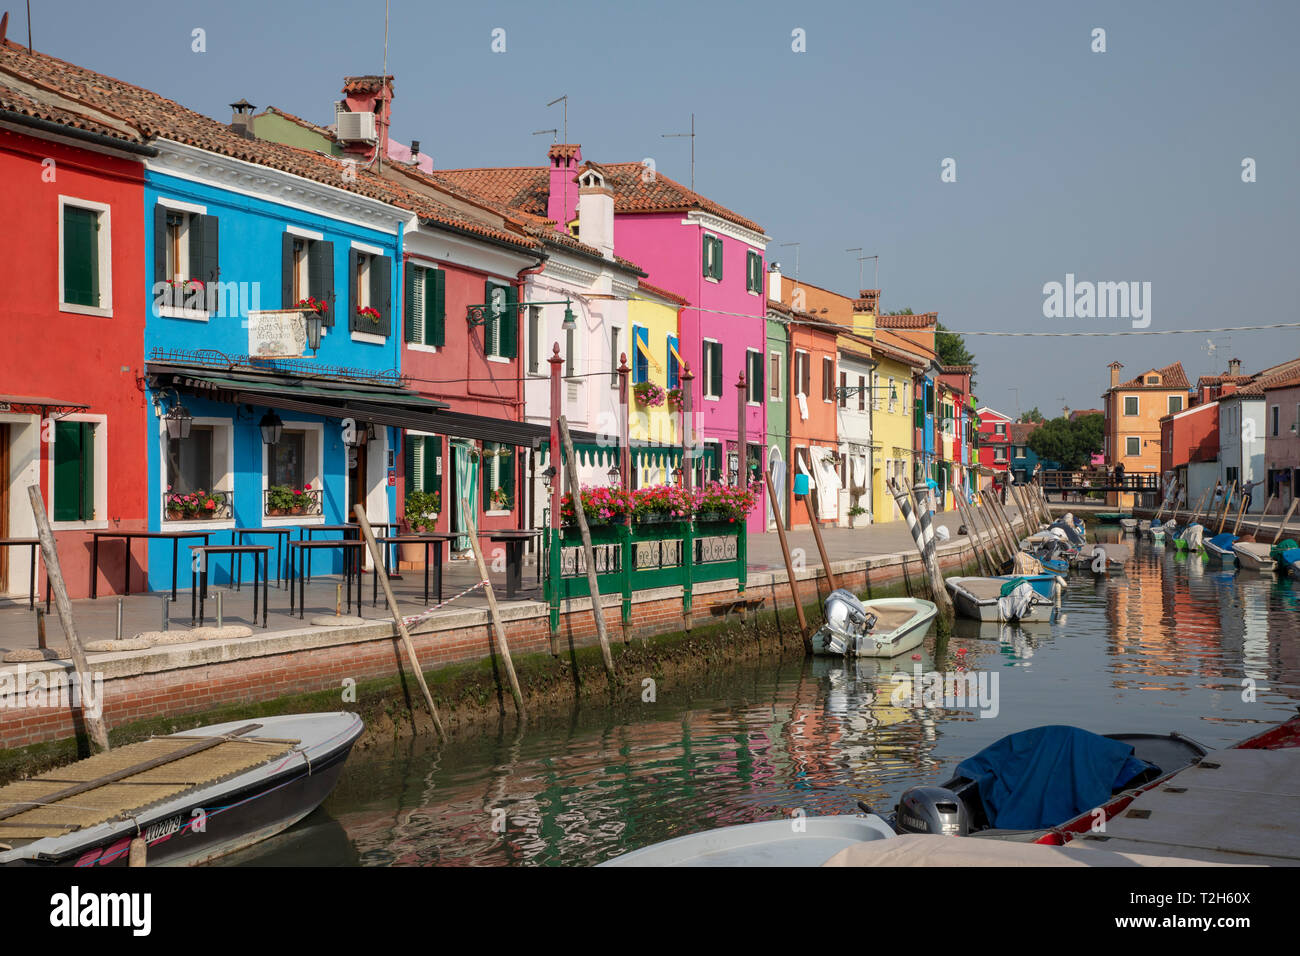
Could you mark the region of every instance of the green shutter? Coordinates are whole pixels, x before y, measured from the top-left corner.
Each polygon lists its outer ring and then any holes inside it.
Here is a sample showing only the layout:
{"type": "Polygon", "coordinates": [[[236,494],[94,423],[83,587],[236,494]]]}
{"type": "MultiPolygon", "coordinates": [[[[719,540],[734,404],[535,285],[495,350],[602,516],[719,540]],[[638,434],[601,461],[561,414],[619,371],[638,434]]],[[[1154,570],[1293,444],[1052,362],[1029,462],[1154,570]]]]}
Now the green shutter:
{"type": "Polygon", "coordinates": [[[369,273],[370,305],[381,314],[377,328],[368,321],[364,324],[371,333],[387,337],[391,331],[392,293],[392,258],[381,256],[371,256],[369,273]]]}
{"type": "Polygon", "coordinates": [[[404,265],[404,312],[403,317],[404,341],[410,343],[419,341],[415,328],[415,313],[414,292],[419,270],[408,261],[404,265]]]}
{"type": "Polygon", "coordinates": [[[404,431],[404,484],[406,496],[416,489],[415,483],[414,445],[419,438],[404,431]]]}
{"type": "Polygon", "coordinates": [[[711,362],[710,375],[710,382],[711,394],[716,397],[721,397],[723,392],[722,347],[721,343],[709,343],[713,357],[711,362]]]}
{"type": "Polygon", "coordinates": [[[425,272],[426,282],[424,304],[424,317],[425,343],[439,348],[445,344],[446,286],[446,271],[441,269],[430,269],[425,272]]]}
{"type": "Polygon", "coordinates": [[[334,243],[329,241],[312,240],[308,246],[308,295],[330,304],[324,315],[322,323],[324,327],[332,327],[335,323],[334,262],[334,243]]]}
{"type": "Polygon", "coordinates": [[[515,476],[518,457],[512,453],[509,458],[499,459],[499,472],[501,476],[501,487],[505,490],[512,507],[515,503],[515,476]]]}
{"type": "Polygon", "coordinates": [[[424,447],[422,485],[422,490],[426,492],[441,492],[441,487],[440,477],[437,473],[437,465],[442,453],[442,436],[428,436],[423,439],[424,447]]]}
{"type": "Polygon", "coordinates": [[[496,341],[496,330],[497,324],[491,308],[492,302],[492,293],[495,283],[490,281],[485,282],[484,299],[484,354],[489,355],[499,354],[492,344],[496,341]]]}
{"type": "Polygon", "coordinates": [[[293,252],[295,236],[286,231],[282,236],[282,288],[281,309],[291,309],[295,303],[293,292],[293,252]]]}
{"type": "Polygon", "coordinates": [[[355,301],[358,289],[359,257],[360,253],[353,247],[349,252],[349,264],[348,281],[346,290],[345,305],[349,319],[348,327],[350,331],[366,331],[361,324],[360,316],[356,313],[360,303],[355,301]]]}
{"type": "Polygon", "coordinates": [[[67,204],[64,208],[64,302],[90,307],[99,305],[98,233],[99,217],[96,212],[67,204]]]}
{"type": "Polygon", "coordinates": [[[714,277],[720,281],[723,279],[723,240],[720,238],[714,238],[715,252],[713,260],[714,264],[714,277]]]}
{"type": "Polygon", "coordinates": [[[92,520],[95,516],[94,487],[95,465],[95,446],[94,433],[95,425],[91,423],[81,423],[81,473],[80,477],[81,491],[80,501],[81,513],[81,520],[92,520]]]}
{"type": "Polygon", "coordinates": [[[517,288],[512,284],[504,286],[506,310],[502,318],[500,337],[500,356],[513,359],[517,356],[518,326],[519,322],[517,288]]]}
{"type": "Polygon", "coordinates": [[[705,277],[712,277],[711,259],[712,245],[712,237],[704,233],[702,248],[702,275],[705,277]]]}
{"type": "Polygon", "coordinates": [[[167,209],[159,203],[154,206],[154,267],[153,271],[155,283],[163,282],[169,278],[166,274],[166,257],[167,231],[166,227],[167,209]]]}
{"type": "Polygon", "coordinates": [[[492,486],[492,463],[494,459],[488,456],[490,452],[495,454],[496,444],[489,442],[483,442],[479,486],[482,512],[491,510],[490,501],[492,486]]]}
{"type": "Polygon", "coordinates": [[[94,423],[56,421],[54,449],[54,520],[59,521],[90,520],[94,514],[94,423]]]}

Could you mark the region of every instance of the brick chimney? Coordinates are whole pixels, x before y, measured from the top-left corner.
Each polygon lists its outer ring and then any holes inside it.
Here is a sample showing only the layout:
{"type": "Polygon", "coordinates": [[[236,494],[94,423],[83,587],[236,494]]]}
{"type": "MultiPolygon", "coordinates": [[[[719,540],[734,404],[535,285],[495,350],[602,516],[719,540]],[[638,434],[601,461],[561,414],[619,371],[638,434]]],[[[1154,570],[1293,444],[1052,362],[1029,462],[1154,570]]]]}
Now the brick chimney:
{"type": "Polygon", "coordinates": [[[853,311],[873,314],[877,314],[880,294],[880,289],[869,289],[865,290],[860,290],[859,297],[853,301],[853,311]]]}
{"type": "Polygon", "coordinates": [[[255,139],[254,126],[254,112],[256,107],[241,97],[240,101],[230,104],[233,111],[231,129],[243,137],[250,139],[255,139]]]}
{"type": "Polygon", "coordinates": [[[1122,363],[1115,361],[1108,365],[1110,372],[1110,388],[1116,388],[1120,383],[1120,379],[1119,372],[1123,367],[1122,363]]]}
{"type": "Polygon", "coordinates": [[[555,222],[557,231],[568,233],[568,225],[577,215],[579,191],[575,178],[582,161],[580,144],[551,144],[548,153],[550,172],[547,217],[555,222]]]}
{"type": "Polygon", "coordinates": [[[1228,368],[1228,375],[1239,375],[1241,370],[1241,360],[1238,358],[1229,359],[1228,368]]]}
{"type": "MultiPolygon", "coordinates": [[[[388,158],[388,145],[394,89],[392,76],[365,75],[345,77],[342,92],[349,112],[371,112],[375,114],[377,139],[381,156],[388,158]]],[[[371,154],[373,147],[362,144],[344,145],[344,152],[351,153],[371,154]]]]}

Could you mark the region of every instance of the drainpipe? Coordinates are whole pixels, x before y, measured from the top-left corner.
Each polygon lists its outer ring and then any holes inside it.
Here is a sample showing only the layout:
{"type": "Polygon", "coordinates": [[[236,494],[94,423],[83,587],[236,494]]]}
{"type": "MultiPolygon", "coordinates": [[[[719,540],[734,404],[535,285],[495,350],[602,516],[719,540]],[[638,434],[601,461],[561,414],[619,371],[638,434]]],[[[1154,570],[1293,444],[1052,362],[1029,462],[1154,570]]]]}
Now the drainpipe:
{"type": "MultiPolygon", "coordinates": [[[[516,363],[516,396],[514,404],[520,411],[522,421],[525,415],[524,368],[527,353],[526,348],[521,350],[517,348],[516,363]]],[[[529,276],[540,274],[543,270],[547,257],[543,255],[539,255],[535,264],[518,271],[516,275],[516,290],[517,302],[523,303],[526,281],[529,276]]],[[[549,450],[549,455],[553,464],[559,460],[556,450],[555,426],[552,422],[552,439],[549,450]]],[[[527,481],[530,512],[535,510],[535,490],[533,481],[527,481]]],[[[518,333],[523,325],[517,308],[515,319],[517,326],[516,342],[518,347],[524,337],[518,333]]],[[[517,471],[516,478],[520,480],[522,468],[519,455],[514,455],[513,466],[517,471]]],[[[559,486],[559,470],[557,465],[557,474],[552,480],[555,487],[559,486]]],[[[520,511],[520,497],[516,491],[515,507],[520,511]]],[[[523,527],[523,514],[516,514],[519,525],[523,527]]],[[[552,495],[553,502],[558,502],[558,495],[552,495]]],[[[530,525],[535,515],[529,513],[530,525]]],[[[558,504],[554,508],[558,513],[558,504]]],[[[551,415],[554,419],[554,408],[551,415]]],[[[556,390],[552,386],[552,394],[556,390]]],[[[517,480],[516,489],[520,485],[517,480]]]]}

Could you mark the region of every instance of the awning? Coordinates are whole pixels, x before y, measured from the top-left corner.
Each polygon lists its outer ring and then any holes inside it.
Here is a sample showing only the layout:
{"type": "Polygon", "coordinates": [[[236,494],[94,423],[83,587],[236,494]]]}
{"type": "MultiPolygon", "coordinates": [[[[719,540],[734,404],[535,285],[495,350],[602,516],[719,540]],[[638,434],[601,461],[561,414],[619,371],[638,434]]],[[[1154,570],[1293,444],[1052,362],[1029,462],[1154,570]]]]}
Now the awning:
{"type": "Polygon", "coordinates": [[[67,413],[86,410],[91,407],[87,404],[52,398],[19,396],[13,395],[0,395],[0,412],[9,412],[13,411],[37,413],[44,417],[52,413],[67,413]]]}
{"type": "MultiPolygon", "coordinates": [[[[533,447],[550,436],[546,425],[450,411],[447,403],[423,397],[401,384],[392,374],[375,378],[297,375],[249,368],[217,369],[151,362],[146,363],[146,375],[186,392],[228,402],[253,405],[336,418],[351,418],[364,422],[453,437],[533,447]]],[[[574,431],[574,440],[595,441],[595,436],[574,431]]]]}

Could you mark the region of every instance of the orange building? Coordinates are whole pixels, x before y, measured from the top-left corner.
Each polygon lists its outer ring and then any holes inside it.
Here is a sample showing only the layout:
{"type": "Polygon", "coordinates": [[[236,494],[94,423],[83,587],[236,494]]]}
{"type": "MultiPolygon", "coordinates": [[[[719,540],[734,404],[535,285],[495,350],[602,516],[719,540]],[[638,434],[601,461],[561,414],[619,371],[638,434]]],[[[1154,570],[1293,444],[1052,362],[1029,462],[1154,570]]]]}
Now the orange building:
{"type": "MultiPolygon", "coordinates": [[[[1180,361],[1161,368],[1153,368],[1130,380],[1120,382],[1121,362],[1112,362],[1108,367],[1110,371],[1110,386],[1102,397],[1105,422],[1103,454],[1108,469],[1122,463],[1126,476],[1149,475],[1159,479],[1161,460],[1161,418],[1180,412],[1188,405],[1190,385],[1180,361]]],[[[1107,500],[1113,506],[1128,507],[1133,504],[1134,494],[1111,492],[1107,500]]]]}
{"type": "MultiPolygon", "coordinates": [[[[810,494],[816,494],[818,514],[823,524],[834,524],[838,518],[839,487],[836,389],[837,377],[837,335],[834,327],[809,313],[796,311],[790,326],[791,345],[790,428],[789,442],[794,475],[807,474],[811,480],[810,494]]],[[[809,526],[811,521],[806,502],[796,498],[791,509],[792,527],[809,526]]]]}

